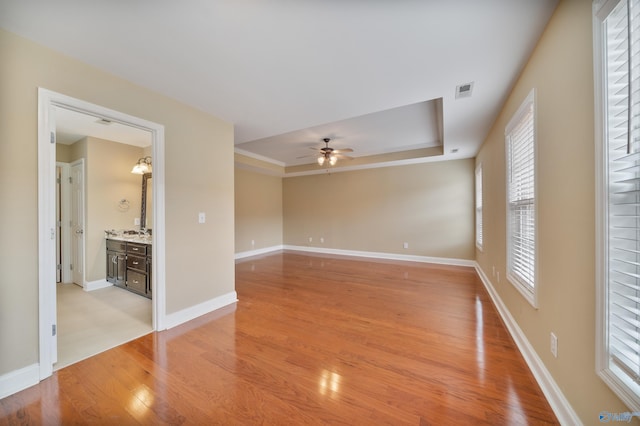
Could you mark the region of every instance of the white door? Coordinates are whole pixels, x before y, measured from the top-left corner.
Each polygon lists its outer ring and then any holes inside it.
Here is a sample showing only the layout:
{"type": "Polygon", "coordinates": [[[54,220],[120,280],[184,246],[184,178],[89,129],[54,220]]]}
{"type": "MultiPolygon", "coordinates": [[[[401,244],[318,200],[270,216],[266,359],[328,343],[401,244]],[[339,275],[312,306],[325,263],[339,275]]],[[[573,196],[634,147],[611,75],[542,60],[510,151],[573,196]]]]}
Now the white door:
{"type": "Polygon", "coordinates": [[[56,166],[56,282],[58,283],[62,282],[62,260],[63,256],[62,247],[62,230],[61,201],[61,175],[62,171],[60,166],[56,166]]]}
{"type": "Polygon", "coordinates": [[[73,282],[78,285],[83,287],[84,281],[84,161],[80,160],[71,164],[71,182],[72,204],[71,220],[72,240],[71,260],[72,278],[73,282]]]}

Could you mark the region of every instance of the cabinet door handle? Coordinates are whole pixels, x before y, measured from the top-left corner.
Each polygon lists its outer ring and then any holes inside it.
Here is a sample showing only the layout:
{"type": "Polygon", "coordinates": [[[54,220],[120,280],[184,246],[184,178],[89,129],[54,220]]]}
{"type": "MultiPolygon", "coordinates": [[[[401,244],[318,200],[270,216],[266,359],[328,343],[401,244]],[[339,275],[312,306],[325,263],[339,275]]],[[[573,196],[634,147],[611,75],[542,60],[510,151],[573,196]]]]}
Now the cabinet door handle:
{"type": "Polygon", "coordinates": [[[134,279],[133,282],[134,284],[138,284],[140,282],[134,279]]]}
{"type": "Polygon", "coordinates": [[[137,265],[140,263],[136,261],[133,261],[132,263],[133,265],[137,265]]]}

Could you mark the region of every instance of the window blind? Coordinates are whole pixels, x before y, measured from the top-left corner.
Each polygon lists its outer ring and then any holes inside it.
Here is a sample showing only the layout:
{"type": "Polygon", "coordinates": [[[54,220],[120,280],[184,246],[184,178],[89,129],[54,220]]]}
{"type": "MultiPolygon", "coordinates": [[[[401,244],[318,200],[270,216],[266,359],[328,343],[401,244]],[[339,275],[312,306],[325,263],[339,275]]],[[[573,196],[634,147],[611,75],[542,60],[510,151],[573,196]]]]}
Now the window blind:
{"type": "Polygon", "coordinates": [[[507,222],[507,272],[510,280],[530,295],[534,295],[535,281],[536,244],[535,237],[535,147],[534,98],[532,92],[520,108],[508,126],[506,131],[507,149],[507,197],[508,201],[507,222]]]}
{"type": "Polygon", "coordinates": [[[475,191],[476,215],[475,219],[476,223],[476,242],[477,246],[481,248],[483,243],[483,223],[482,216],[483,212],[482,175],[482,165],[480,164],[477,168],[475,174],[475,191]]]}
{"type": "Polygon", "coordinates": [[[606,103],[606,133],[605,138],[607,158],[608,227],[607,249],[607,292],[608,296],[607,317],[608,351],[611,363],[618,368],[617,372],[640,384],[640,123],[639,119],[640,107],[640,66],[640,9],[637,0],[629,2],[621,1],[605,19],[606,103]]]}

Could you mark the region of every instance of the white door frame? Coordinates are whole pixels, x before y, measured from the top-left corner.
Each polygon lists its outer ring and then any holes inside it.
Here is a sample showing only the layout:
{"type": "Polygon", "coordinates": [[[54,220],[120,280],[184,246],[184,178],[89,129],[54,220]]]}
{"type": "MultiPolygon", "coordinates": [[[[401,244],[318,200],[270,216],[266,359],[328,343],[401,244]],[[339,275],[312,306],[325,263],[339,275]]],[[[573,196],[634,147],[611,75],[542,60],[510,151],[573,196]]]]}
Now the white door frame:
{"type": "Polygon", "coordinates": [[[61,218],[62,223],[60,229],[61,229],[62,263],[62,283],[69,283],[71,279],[70,260],[69,254],[71,251],[71,234],[69,218],[70,217],[71,201],[71,196],[67,187],[70,175],[70,163],[58,162],[55,165],[61,169],[61,193],[58,201],[60,202],[61,218]]]}
{"type": "Polygon", "coordinates": [[[152,137],[153,179],[153,219],[154,223],[152,261],[153,296],[152,301],[152,313],[153,330],[165,330],[166,303],[165,282],[165,241],[164,126],[139,118],[45,89],[39,87],[38,92],[38,225],[39,326],[39,361],[40,381],[52,375],[57,340],[53,332],[56,326],[56,229],[55,214],[56,202],[55,189],[56,161],[54,108],[59,107],[111,120],[126,125],[149,131],[152,137]]]}
{"type": "Polygon", "coordinates": [[[86,289],[85,272],[85,223],[86,219],[85,214],[85,159],[81,158],[70,164],[72,180],[71,189],[72,193],[71,198],[72,207],[70,216],[72,221],[71,224],[75,229],[71,229],[72,249],[69,253],[71,254],[70,264],[74,264],[71,272],[72,282],[86,289]],[[75,167],[80,167],[80,173],[81,177],[78,179],[75,174],[75,167]],[[76,185],[80,185],[79,197],[76,193],[76,185]],[[80,224],[81,232],[79,237],[77,233],[78,224],[80,224]],[[75,217],[78,222],[72,222],[75,217]]]}

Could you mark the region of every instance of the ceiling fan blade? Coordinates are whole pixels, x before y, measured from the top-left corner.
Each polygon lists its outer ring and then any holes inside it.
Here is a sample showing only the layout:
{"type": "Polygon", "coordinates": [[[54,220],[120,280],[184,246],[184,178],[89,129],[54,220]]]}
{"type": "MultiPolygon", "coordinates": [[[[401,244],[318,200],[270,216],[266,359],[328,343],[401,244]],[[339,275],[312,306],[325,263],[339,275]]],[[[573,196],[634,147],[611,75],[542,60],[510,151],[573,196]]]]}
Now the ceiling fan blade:
{"type": "Polygon", "coordinates": [[[312,155],[308,155],[296,157],[296,159],[309,158],[313,157],[317,157],[317,155],[310,154],[312,155]]]}
{"type": "Polygon", "coordinates": [[[350,152],[353,152],[353,149],[349,148],[343,148],[341,149],[337,149],[333,151],[333,153],[338,154],[350,152]]]}
{"type": "Polygon", "coordinates": [[[348,156],[341,154],[333,154],[331,155],[339,159],[353,160],[353,157],[348,156]]]}

